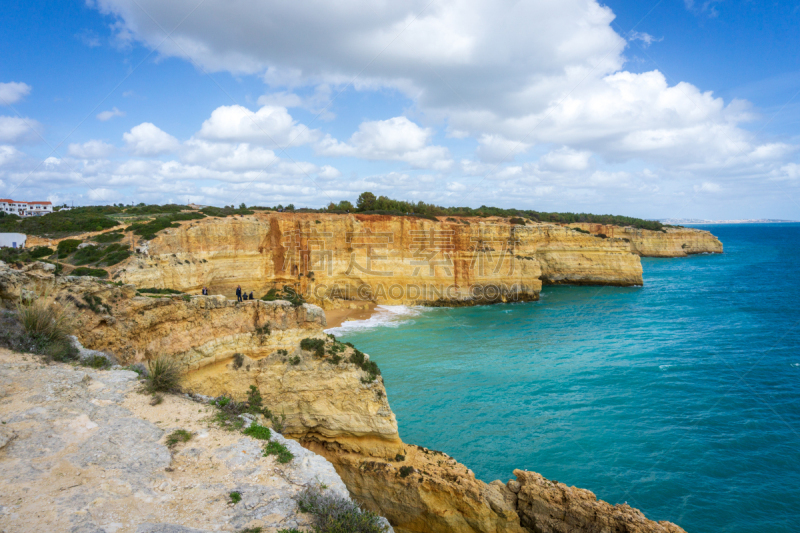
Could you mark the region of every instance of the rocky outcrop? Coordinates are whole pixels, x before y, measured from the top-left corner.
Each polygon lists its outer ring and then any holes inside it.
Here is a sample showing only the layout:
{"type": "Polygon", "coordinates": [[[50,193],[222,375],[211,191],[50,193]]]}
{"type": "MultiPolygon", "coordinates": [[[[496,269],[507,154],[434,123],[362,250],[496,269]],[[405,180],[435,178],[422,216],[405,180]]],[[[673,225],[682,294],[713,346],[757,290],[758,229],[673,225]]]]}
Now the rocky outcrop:
{"type": "MultiPolygon", "coordinates": [[[[60,277],[33,267],[24,273],[0,265],[0,294],[13,298],[36,287],[48,287],[48,297],[69,309],[76,327],[75,334],[87,348],[112,352],[119,361],[131,362],[165,356],[181,362],[186,372],[183,384],[189,390],[208,395],[226,394],[243,401],[250,386],[256,386],[273,414],[284,421],[284,434],[331,462],[351,494],[362,504],[388,519],[400,533],[487,533],[631,531],[652,531],[625,529],[634,515],[588,497],[588,490],[565,498],[562,487],[540,478],[528,478],[517,472],[518,481],[484,483],[466,467],[443,453],[402,443],[381,376],[370,372],[366,364],[358,363],[356,348],[337,344],[322,332],[326,322],[320,308],[307,304],[297,307],[283,301],[238,303],[221,297],[181,296],[158,298],[136,297],[133,287],[86,278],[60,277]],[[320,350],[301,344],[304,338],[323,342],[320,350]],[[586,518],[594,512],[596,523],[586,518]]],[[[683,531],[670,523],[670,533],[683,531]]]]}
{"type": "Polygon", "coordinates": [[[530,531],[538,533],[601,532],[650,533],[686,533],[683,529],[672,523],[664,521],[656,522],[647,519],[640,511],[625,504],[613,506],[603,501],[598,501],[592,492],[549,480],[534,472],[515,470],[516,480],[509,481],[508,488],[517,496],[517,508],[523,526],[530,531]]]}
{"type": "Polygon", "coordinates": [[[504,218],[423,218],[374,215],[259,213],[247,216],[205,219],[181,223],[181,227],[165,230],[149,243],[146,250],[114,268],[114,278],[141,287],[171,288],[196,293],[205,285],[215,292],[231,295],[237,285],[260,296],[273,286],[291,285],[304,294],[308,300],[328,308],[349,300],[371,301],[381,304],[465,305],[512,300],[521,301],[537,299],[543,283],[638,285],[642,283],[641,263],[624,241],[609,241],[556,224],[512,224],[504,218]]]}
{"type": "Polygon", "coordinates": [[[59,364],[42,365],[36,357],[0,350],[0,437],[0,531],[80,531],[130,533],[237,531],[260,527],[267,531],[310,526],[309,516],[299,512],[294,498],[303,487],[325,485],[326,490],[349,499],[348,491],[329,461],[278,435],[271,437],[287,446],[296,458],[286,465],[262,454],[262,442],[215,427],[209,420],[211,407],[174,395],[167,395],[160,405],[151,405],[149,396],[137,393],[137,374],[130,371],[101,371],[59,364]],[[166,436],[176,428],[191,432],[191,441],[170,448],[165,444],[166,436]],[[232,506],[228,495],[235,490],[241,494],[242,502],[232,506]]]}
{"type": "Polygon", "coordinates": [[[665,227],[663,231],[656,231],[627,227],[599,224],[579,223],[568,226],[578,228],[605,239],[612,240],[619,239],[628,245],[631,252],[643,257],[684,257],[691,254],[712,253],[723,253],[723,246],[719,239],[708,231],[683,227],[665,227]]]}

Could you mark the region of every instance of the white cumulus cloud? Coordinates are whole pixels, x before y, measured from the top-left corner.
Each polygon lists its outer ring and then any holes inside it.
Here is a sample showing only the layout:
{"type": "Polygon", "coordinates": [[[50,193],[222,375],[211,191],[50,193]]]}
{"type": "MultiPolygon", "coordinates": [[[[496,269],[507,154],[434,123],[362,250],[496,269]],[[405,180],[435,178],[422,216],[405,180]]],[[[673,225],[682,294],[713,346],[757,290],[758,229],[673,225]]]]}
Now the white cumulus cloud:
{"type": "Polygon", "coordinates": [[[0,105],[10,105],[16,103],[31,92],[31,86],[21,82],[10,82],[6,83],[0,83],[0,105]]]}
{"type": "Polygon", "coordinates": [[[444,171],[453,164],[447,148],[429,144],[433,134],[431,128],[423,128],[403,116],[386,120],[368,121],[361,123],[357,132],[353,134],[347,142],[340,142],[327,135],[317,146],[317,152],[322,155],[335,156],[350,156],[370,160],[402,161],[419,168],[432,168],[444,171]]]}
{"type": "Polygon", "coordinates": [[[82,159],[97,159],[107,157],[113,153],[116,148],[112,145],[99,140],[91,140],[81,144],[77,143],[73,143],[68,146],[68,155],[82,159]]]}
{"type": "Polygon", "coordinates": [[[174,137],[163,131],[153,124],[146,122],[132,128],[131,131],[123,134],[123,138],[126,143],[128,149],[133,155],[142,156],[152,156],[159,155],[176,151],[180,146],[179,141],[174,137]]]}
{"type": "Polygon", "coordinates": [[[279,106],[265,105],[255,112],[239,105],[217,107],[213,112],[208,120],[204,121],[196,137],[210,140],[225,141],[240,141],[255,142],[266,145],[272,148],[283,148],[290,145],[295,146],[313,141],[318,135],[317,131],[311,130],[295,121],[284,107],[279,106]]]}

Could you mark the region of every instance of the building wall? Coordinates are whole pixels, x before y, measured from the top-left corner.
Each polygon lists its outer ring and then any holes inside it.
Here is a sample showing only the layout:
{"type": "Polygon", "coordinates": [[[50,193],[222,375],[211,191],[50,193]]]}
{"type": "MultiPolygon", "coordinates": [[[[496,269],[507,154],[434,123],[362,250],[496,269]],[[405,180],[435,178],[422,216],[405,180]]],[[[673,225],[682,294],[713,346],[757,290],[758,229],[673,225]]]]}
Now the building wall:
{"type": "Polygon", "coordinates": [[[9,247],[24,248],[26,241],[27,237],[25,234],[17,233],[0,233],[0,247],[9,247]]]}

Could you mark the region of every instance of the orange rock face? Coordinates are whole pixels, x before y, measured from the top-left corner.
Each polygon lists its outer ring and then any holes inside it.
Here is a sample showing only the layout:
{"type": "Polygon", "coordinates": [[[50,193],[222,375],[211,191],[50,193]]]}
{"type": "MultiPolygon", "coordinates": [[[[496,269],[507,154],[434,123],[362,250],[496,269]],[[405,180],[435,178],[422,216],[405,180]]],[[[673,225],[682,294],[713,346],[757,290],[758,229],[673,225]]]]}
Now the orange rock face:
{"type": "Polygon", "coordinates": [[[719,239],[708,231],[683,227],[665,227],[663,231],[654,231],[629,227],[585,223],[569,224],[569,226],[581,229],[595,235],[610,239],[620,239],[628,244],[631,252],[643,257],[684,257],[691,254],[710,253],[723,253],[723,246],[719,239]]]}
{"type": "Polygon", "coordinates": [[[638,255],[632,254],[628,243],[619,239],[604,239],[555,224],[514,225],[501,218],[423,218],[375,215],[260,213],[248,216],[206,219],[183,223],[180,228],[166,229],[141,249],[146,251],[115,267],[114,278],[143,287],[169,288],[198,293],[203,286],[224,294],[232,294],[237,285],[260,296],[273,286],[291,285],[309,300],[324,307],[337,307],[337,302],[357,300],[383,304],[468,305],[491,302],[537,300],[543,283],[641,285],[643,276],[638,255]]]}

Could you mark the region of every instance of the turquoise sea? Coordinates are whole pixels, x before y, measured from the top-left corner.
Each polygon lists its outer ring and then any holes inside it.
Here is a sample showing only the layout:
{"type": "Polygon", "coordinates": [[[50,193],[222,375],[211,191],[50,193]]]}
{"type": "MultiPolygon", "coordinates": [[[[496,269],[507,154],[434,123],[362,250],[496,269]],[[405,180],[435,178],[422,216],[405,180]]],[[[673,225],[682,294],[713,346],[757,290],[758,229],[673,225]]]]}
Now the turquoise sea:
{"type": "Polygon", "coordinates": [[[545,286],[539,302],[452,309],[383,308],[379,317],[334,331],[341,339],[353,342],[380,365],[403,441],[443,451],[469,466],[482,480],[510,479],[514,468],[534,470],[549,478],[591,490],[610,503],[628,502],[652,519],[673,521],[692,533],[796,532],[800,525],[800,224],[702,226],[721,238],[726,253],[677,259],[643,259],[644,288],[545,286]]]}

